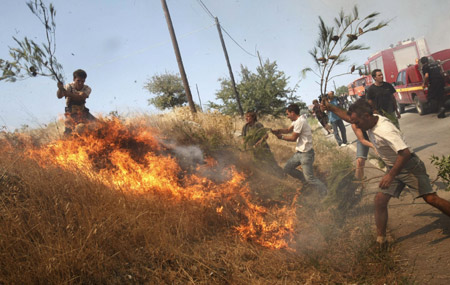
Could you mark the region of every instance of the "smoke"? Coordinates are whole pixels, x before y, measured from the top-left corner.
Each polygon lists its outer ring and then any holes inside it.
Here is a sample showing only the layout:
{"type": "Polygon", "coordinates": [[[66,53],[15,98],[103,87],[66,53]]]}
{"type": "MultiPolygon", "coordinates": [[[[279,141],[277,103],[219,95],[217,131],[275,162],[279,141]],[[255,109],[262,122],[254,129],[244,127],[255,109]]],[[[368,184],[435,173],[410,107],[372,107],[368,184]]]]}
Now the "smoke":
{"type": "Polygon", "coordinates": [[[204,156],[202,150],[197,146],[175,146],[172,150],[179,164],[182,169],[188,169],[204,163],[204,156]]]}

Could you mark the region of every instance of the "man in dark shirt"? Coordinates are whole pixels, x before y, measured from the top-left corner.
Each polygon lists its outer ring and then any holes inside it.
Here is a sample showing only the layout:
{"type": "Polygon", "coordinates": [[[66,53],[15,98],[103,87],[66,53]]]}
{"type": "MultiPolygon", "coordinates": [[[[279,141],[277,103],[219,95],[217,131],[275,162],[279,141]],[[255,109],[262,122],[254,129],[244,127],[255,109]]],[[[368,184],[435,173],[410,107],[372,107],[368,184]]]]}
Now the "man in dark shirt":
{"type": "Polygon", "coordinates": [[[374,112],[381,115],[386,117],[399,129],[399,124],[398,120],[401,116],[397,108],[396,100],[394,94],[396,91],[394,87],[390,84],[383,81],[383,74],[380,69],[376,69],[372,71],[372,76],[374,80],[374,84],[367,88],[367,100],[374,110],[374,112]]]}
{"type": "Polygon", "coordinates": [[[422,71],[424,79],[423,87],[428,87],[428,99],[437,101],[438,108],[438,118],[445,118],[445,109],[444,105],[445,101],[444,90],[445,82],[443,77],[440,71],[440,65],[434,62],[430,63],[429,62],[427,57],[422,57],[420,60],[422,64],[422,71]]]}

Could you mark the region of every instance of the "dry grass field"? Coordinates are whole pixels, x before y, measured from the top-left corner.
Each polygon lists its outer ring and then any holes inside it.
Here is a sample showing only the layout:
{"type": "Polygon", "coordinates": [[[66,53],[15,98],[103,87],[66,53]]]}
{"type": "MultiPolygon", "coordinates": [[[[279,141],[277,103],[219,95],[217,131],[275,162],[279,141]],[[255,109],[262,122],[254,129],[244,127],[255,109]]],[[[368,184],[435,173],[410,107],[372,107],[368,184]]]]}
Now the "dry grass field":
{"type": "MultiPolygon", "coordinates": [[[[242,139],[237,137],[244,121],[214,113],[200,113],[194,117],[183,107],[168,114],[155,116],[138,115],[128,118],[115,117],[103,118],[95,125],[86,127],[71,138],[61,137],[61,121],[44,129],[0,134],[0,284],[336,284],[389,284],[405,282],[395,262],[395,249],[382,253],[374,246],[371,207],[359,203],[352,193],[356,186],[353,180],[353,158],[338,149],[324,137],[318,128],[314,133],[317,175],[328,183],[329,193],[324,199],[294,179],[276,175],[270,167],[255,160],[251,152],[242,148],[242,139]]],[[[268,141],[275,158],[281,166],[293,153],[295,144],[280,141],[270,134],[268,141]]],[[[264,118],[261,122],[268,128],[288,126],[287,119],[264,118]]]]}

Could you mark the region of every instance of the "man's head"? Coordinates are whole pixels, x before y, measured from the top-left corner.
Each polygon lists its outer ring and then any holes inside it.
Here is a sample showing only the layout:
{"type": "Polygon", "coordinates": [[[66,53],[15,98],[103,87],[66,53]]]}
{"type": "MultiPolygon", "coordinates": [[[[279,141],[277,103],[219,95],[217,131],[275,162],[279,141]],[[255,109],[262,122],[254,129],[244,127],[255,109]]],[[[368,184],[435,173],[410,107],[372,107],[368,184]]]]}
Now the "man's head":
{"type": "Polygon", "coordinates": [[[320,104],[319,103],[317,99],[316,99],[314,100],[313,100],[312,104],[313,102],[313,106],[314,105],[320,104]]]}
{"type": "Polygon", "coordinates": [[[328,99],[331,100],[334,98],[334,91],[329,91],[327,94],[328,99]]]}
{"type": "Polygon", "coordinates": [[[383,81],[383,74],[381,70],[379,69],[374,69],[371,74],[373,78],[376,83],[382,83],[383,81]]]}
{"type": "Polygon", "coordinates": [[[84,87],[84,83],[87,77],[87,73],[83,70],[82,69],[78,69],[73,72],[73,81],[75,85],[75,89],[80,90],[84,87]]]}
{"type": "Polygon", "coordinates": [[[300,109],[298,105],[296,104],[290,104],[287,109],[286,112],[288,118],[292,121],[294,121],[298,119],[300,113],[300,109]]]}
{"type": "Polygon", "coordinates": [[[421,64],[427,64],[429,62],[428,57],[425,56],[420,59],[421,64]]]}
{"type": "Polygon", "coordinates": [[[246,112],[245,117],[246,122],[252,124],[256,122],[257,122],[257,116],[256,112],[251,111],[247,111],[249,112],[246,112]]]}
{"type": "Polygon", "coordinates": [[[365,131],[372,128],[377,122],[377,118],[373,114],[373,110],[371,106],[365,99],[361,98],[356,101],[355,103],[350,106],[347,113],[350,117],[351,123],[356,125],[359,128],[365,131]]]}

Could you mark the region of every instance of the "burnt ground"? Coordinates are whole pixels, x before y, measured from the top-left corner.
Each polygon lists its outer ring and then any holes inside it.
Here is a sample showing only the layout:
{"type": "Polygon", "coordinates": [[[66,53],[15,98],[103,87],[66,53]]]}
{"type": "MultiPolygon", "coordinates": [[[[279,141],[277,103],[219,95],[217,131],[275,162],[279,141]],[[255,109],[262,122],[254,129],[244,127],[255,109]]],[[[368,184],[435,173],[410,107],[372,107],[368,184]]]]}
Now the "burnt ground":
{"type": "MultiPolygon", "coordinates": [[[[396,259],[401,267],[403,272],[408,276],[408,284],[449,284],[450,280],[450,218],[438,210],[427,204],[421,198],[415,199],[414,193],[405,188],[399,199],[392,198],[389,205],[388,237],[392,237],[392,244],[395,249],[396,259]]],[[[368,183],[368,189],[364,192],[362,201],[360,203],[372,206],[374,197],[377,191],[380,178],[375,178],[368,183]]],[[[373,168],[378,166],[376,161],[372,160],[372,163],[367,163],[365,174],[368,179],[381,175],[380,170],[373,168]]],[[[444,183],[437,181],[433,187],[438,190],[438,195],[446,200],[450,200],[450,193],[443,190],[445,188],[444,183]]],[[[430,161],[421,157],[427,168],[429,174],[432,181],[436,178],[436,174],[435,167],[431,165],[430,161]]],[[[356,150],[356,143],[352,143],[343,150],[347,152],[354,157],[356,150]]],[[[373,224],[374,239],[376,235],[375,228],[375,224],[373,224]]],[[[347,134],[351,133],[351,128],[347,128],[347,134]]],[[[328,138],[335,140],[332,136],[328,138]]]]}

